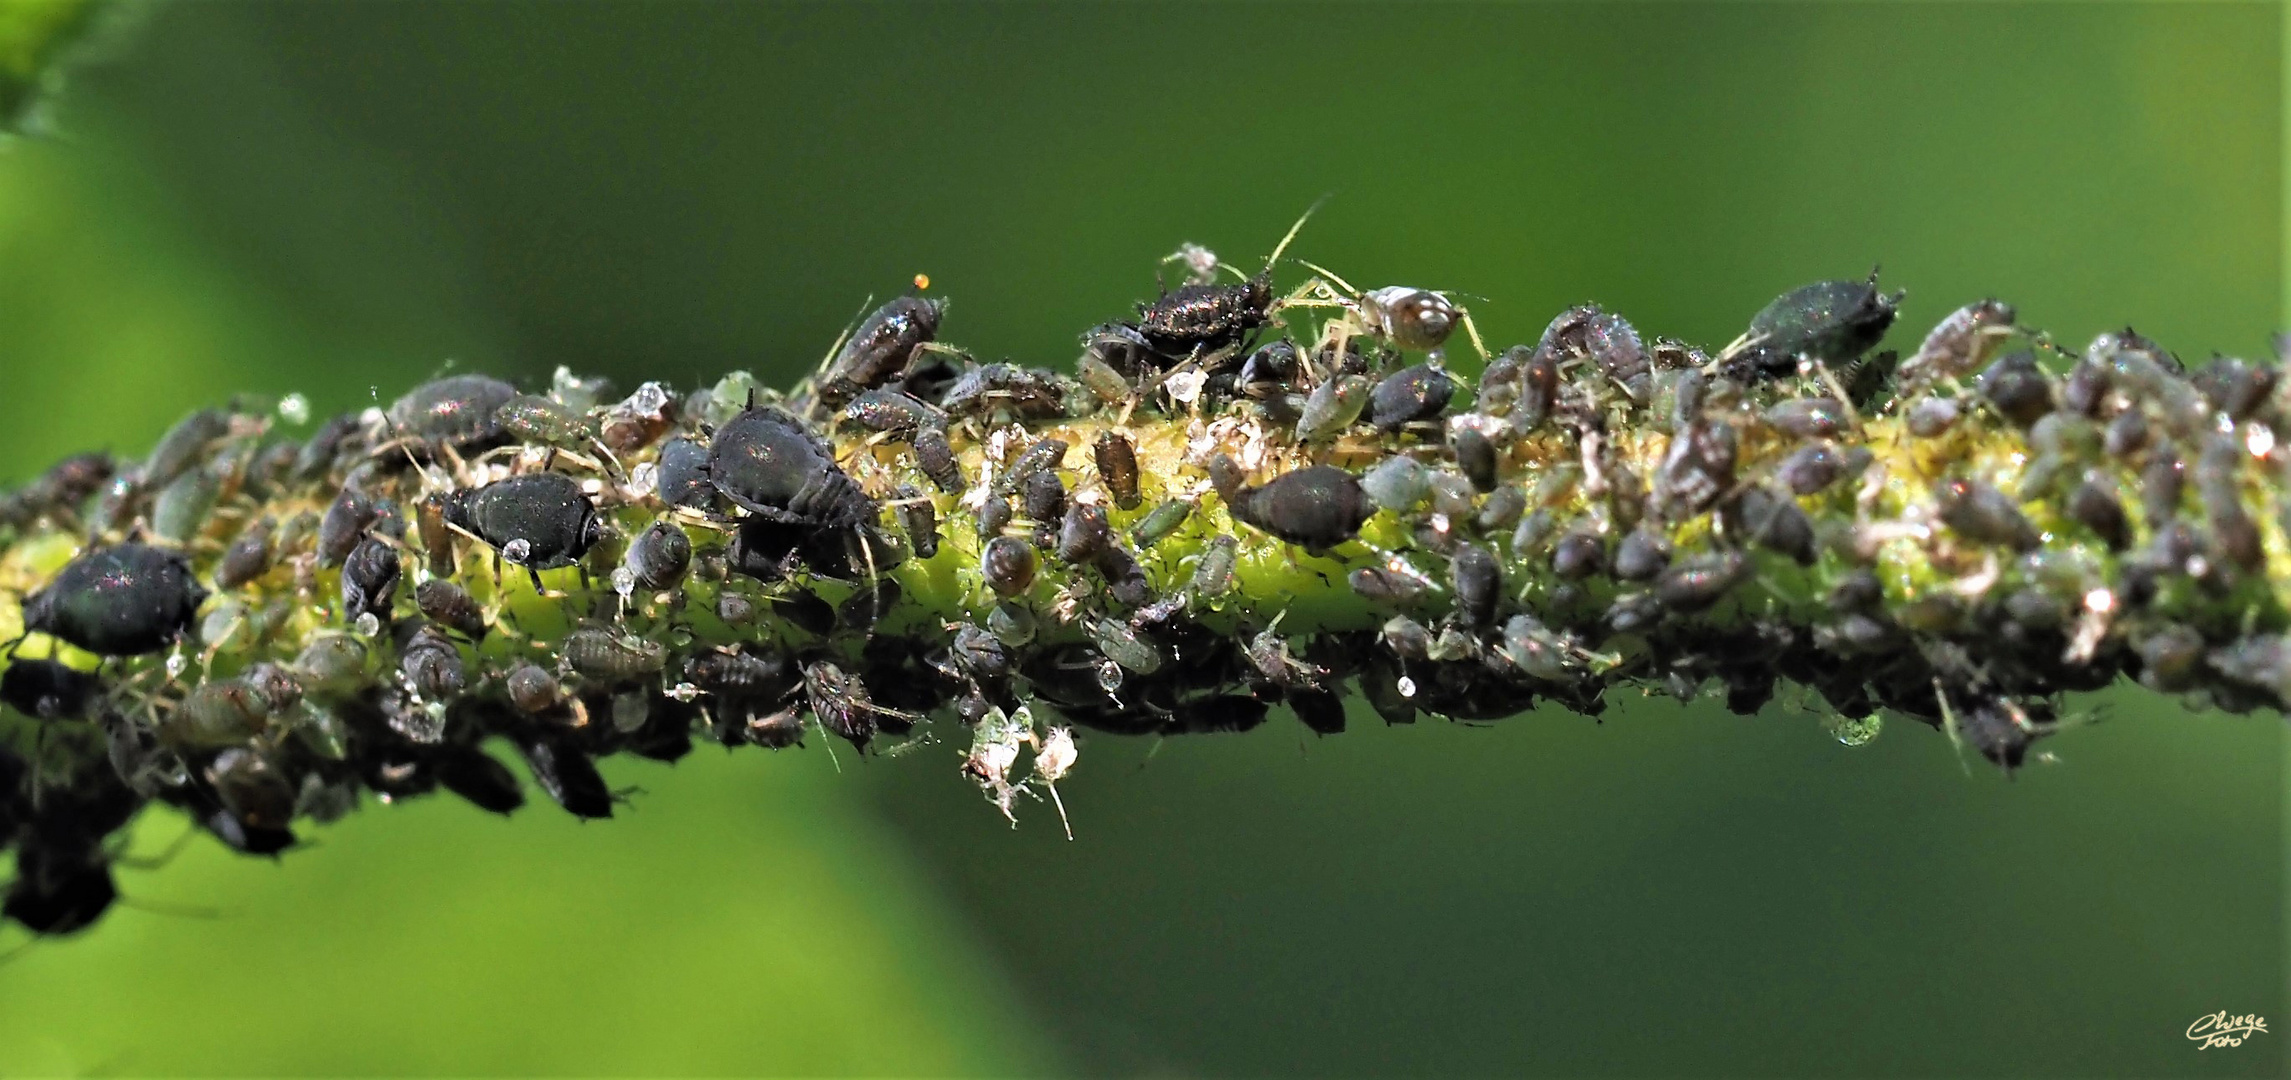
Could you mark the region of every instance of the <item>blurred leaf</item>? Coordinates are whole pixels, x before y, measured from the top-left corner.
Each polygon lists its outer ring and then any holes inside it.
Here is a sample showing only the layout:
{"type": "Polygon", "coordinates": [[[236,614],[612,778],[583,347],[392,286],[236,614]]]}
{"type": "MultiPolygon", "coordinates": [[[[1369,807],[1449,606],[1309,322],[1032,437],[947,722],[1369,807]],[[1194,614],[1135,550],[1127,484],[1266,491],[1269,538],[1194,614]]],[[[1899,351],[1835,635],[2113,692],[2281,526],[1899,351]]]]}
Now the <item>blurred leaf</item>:
{"type": "Polygon", "coordinates": [[[0,5],[0,114],[10,125],[20,122],[25,109],[55,63],[88,26],[94,24],[97,4],[94,0],[8,0],[0,5]]]}

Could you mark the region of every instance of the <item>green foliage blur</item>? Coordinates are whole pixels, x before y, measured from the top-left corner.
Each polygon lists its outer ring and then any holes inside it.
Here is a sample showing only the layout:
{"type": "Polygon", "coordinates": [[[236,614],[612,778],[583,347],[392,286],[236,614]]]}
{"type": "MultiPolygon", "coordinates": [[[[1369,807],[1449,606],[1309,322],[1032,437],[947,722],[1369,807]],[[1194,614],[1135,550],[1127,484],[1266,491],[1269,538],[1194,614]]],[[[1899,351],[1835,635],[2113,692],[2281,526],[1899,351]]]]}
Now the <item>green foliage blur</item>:
{"type": "MultiPolygon", "coordinates": [[[[1157,259],[1189,239],[1253,267],[1305,205],[1334,193],[1293,251],[1356,280],[1459,290],[1494,344],[1530,339],[1564,305],[1596,298],[1650,332],[1721,344],[1784,288],[1870,268],[1911,291],[1897,345],[1963,301],[1998,294],[2072,347],[2128,321],[2189,357],[2263,353],[2282,320],[2281,10],[2276,4],[1579,6],[264,3],[162,4],[57,106],[56,136],[0,149],[0,484],[92,445],[138,454],[183,410],[243,391],[308,393],[322,413],[374,403],[451,366],[541,382],[554,366],[689,384],[739,366],[785,382],[815,363],[848,319],[924,271],[954,303],[944,335],[987,356],[1067,364],[1078,332],[1154,292],[1157,259]]],[[[2282,1075],[2284,1033],[2200,1053],[2182,1032],[2205,1012],[2285,1013],[2283,725],[2126,692],[2086,702],[2095,723],[2045,744],[2060,758],[2008,780],[1913,724],[1848,750],[1790,707],[1734,718],[1711,702],[1621,701],[1599,722],[1550,709],[1494,725],[1386,728],[1365,712],[1328,740],[1280,719],[1248,735],[1150,743],[1091,737],[1063,793],[1077,841],[1034,805],[1014,832],[957,776],[952,743],[889,759],[703,750],[676,767],[612,762],[610,778],[642,789],[619,819],[583,826],[541,804],[505,822],[443,798],[365,809],[273,866],[193,838],[164,869],[122,871],[130,903],[80,939],[31,947],[0,968],[0,1075],[1103,1075],[2282,1075]]],[[[162,853],[187,825],[154,813],[137,829],[137,853],[162,853]]]]}

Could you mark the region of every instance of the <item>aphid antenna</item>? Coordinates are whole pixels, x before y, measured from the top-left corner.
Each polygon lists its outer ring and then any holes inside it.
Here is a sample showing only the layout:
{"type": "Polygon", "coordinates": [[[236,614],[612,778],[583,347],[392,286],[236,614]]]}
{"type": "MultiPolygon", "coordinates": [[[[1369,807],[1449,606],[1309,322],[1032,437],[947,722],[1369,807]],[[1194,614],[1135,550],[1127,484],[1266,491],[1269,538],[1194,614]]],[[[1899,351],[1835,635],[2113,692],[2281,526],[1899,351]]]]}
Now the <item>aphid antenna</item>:
{"type": "Polygon", "coordinates": [[[1317,306],[1339,306],[1354,307],[1361,292],[1344,278],[1333,271],[1307,260],[1300,259],[1296,261],[1342,290],[1341,296],[1329,298],[1335,303],[1323,304],[1317,306]]]}
{"type": "MultiPolygon", "coordinates": [[[[122,906],[161,916],[216,921],[239,918],[243,915],[243,911],[218,905],[205,905],[135,898],[122,893],[116,901],[122,906]]],[[[297,843],[287,850],[296,850],[312,845],[297,843]]]]}
{"type": "Polygon", "coordinates": [[[1299,216],[1267,259],[1263,273],[1269,274],[1289,245],[1296,237],[1304,225],[1335,193],[1325,193],[1317,199],[1299,216]]]}
{"type": "Polygon", "coordinates": [[[1953,755],[1957,760],[1964,775],[1970,779],[1971,774],[1970,767],[1964,758],[1964,744],[1954,712],[1941,680],[1937,677],[1932,680],[1937,703],[1942,715],[1942,730],[1951,744],[1953,755]]]}
{"type": "Polygon", "coordinates": [[[1846,411],[1853,430],[1858,434],[1863,431],[1863,423],[1859,410],[1854,406],[1850,395],[1826,363],[1816,358],[1811,364],[1818,379],[1846,411]]]}
{"type": "MultiPolygon", "coordinates": [[[[873,295],[871,292],[834,340],[815,370],[821,373],[826,372],[836,356],[860,323],[874,307],[873,295]]],[[[749,407],[754,405],[754,389],[751,385],[749,407]]]]}

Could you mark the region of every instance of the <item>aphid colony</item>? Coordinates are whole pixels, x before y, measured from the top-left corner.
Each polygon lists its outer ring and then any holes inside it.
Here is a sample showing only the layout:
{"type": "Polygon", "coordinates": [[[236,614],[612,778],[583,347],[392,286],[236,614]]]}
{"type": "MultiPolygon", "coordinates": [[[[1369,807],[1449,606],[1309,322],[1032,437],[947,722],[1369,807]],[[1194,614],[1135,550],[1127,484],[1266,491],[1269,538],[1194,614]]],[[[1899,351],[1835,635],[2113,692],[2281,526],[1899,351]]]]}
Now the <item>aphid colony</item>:
{"type": "Polygon", "coordinates": [[[913,294],[881,306],[844,337],[815,376],[783,396],[739,373],[689,394],[650,382],[623,399],[563,371],[539,393],[481,375],[453,375],[290,440],[254,402],[192,413],[142,461],[74,456],[0,501],[0,631],[18,639],[0,685],[0,837],[18,853],[4,913],[40,933],[82,927],[113,899],[110,839],[145,801],[177,805],[237,850],[270,855],[294,844],[293,823],[443,788],[504,814],[525,800],[518,778],[488,747],[503,739],[549,799],[581,817],[610,816],[617,796],[593,762],[618,751],[673,761],[697,739],[778,747],[829,737],[864,750],[932,718],[968,728],[963,769],[1008,813],[1029,747],[1033,780],[1046,788],[1075,766],[1074,726],[1135,735],[1249,730],[1284,706],[1315,733],[1342,732],[1351,692],[1387,721],[1507,718],[1546,700],[1596,715],[1612,686],[1716,694],[1745,714],[1794,684],[1856,722],[1884,710],[1928,722],[2007,769],[2061,722],[2060,695],[2125,676],[2230,709],[2282,708],[2291,691],[2288,423],[2291,387],[2274,365],[2222,358],[2196,371],[2127,329],[2066,357],[1992,300],[1949,314],[1906,359],[1875,351],[1899,310],[1873,279],[1824,282],[1783,294],[1718,354],[1654,337],[1592,304],[1563,311],[1536,341],[1486,355],[1467,311],[1432,289],[1356,289],[1326,270],[1284,295],[1267,272],[1226,284],[1196,248],[1194,280],[1084,334],[1075,374],[978,359],[938,340],[945,305],[913,294]],[[1447,366],[1458,328],[1485,369],[1475,380],[1447,366]]]}

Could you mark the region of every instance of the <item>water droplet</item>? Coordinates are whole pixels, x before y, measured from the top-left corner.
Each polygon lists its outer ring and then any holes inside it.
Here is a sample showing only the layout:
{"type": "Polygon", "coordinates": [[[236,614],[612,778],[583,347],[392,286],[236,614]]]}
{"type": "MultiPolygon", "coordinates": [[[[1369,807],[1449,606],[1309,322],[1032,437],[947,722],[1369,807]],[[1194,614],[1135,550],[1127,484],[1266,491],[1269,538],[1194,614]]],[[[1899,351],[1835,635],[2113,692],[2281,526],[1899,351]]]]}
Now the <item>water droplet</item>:
{"type": "Polygon", "coordinates": [[[1854,718],[1835,713],[1824,715],[1823,724],[1826,731],[1842,745],[1850,747],[1863,746],[1874,740],[1880,733],[1882,726],[1882,716],[1876,713],[1860,718],[1854,718]]]}
{"type": "Polygon", "coordinates": [[[1396,681],[1396,688],[1404,698],[1414,698],[1417,693],[1417,685],[1411,677],[1403,676],[1396,681]]]}
{"type": "Polygon", "coordinates": [[[277,411],[280,417],[290,424],[298,426],[308,423],[311,417],[311,407],[308,398],[299,391],[287,395],[278,402],[277,411]]]}

